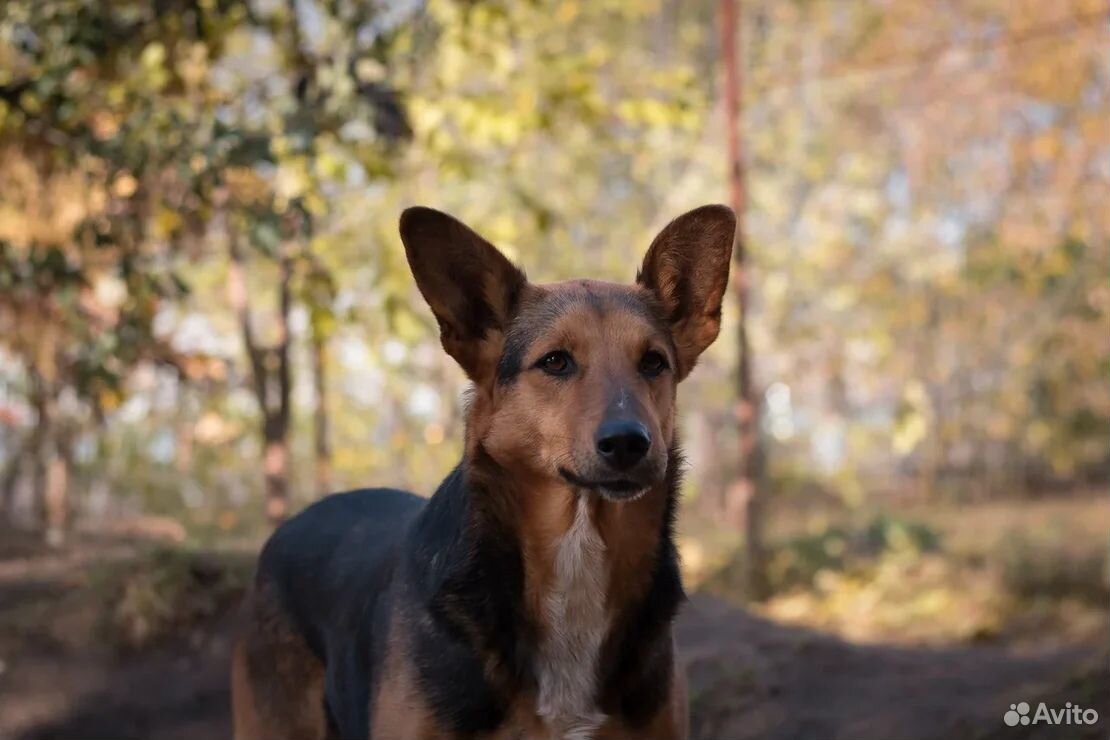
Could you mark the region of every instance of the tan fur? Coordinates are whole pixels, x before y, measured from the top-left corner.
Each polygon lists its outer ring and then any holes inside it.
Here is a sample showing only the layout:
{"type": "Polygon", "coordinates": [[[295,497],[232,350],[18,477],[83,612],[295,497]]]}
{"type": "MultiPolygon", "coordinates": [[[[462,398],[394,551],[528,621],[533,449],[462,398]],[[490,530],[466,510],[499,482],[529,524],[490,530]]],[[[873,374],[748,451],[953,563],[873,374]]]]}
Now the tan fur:
{"type": "Polygon", "coordinates": [[[575,495],[565,486],[535,480],[520,484],[527,491],[517,496],[519,534],[522,544],[525,575],[525,600],[530,613],[542,626],[545,616],[545,599],[552,586],[554,578],[554,554],[559,541],[571,527],[575,516],[575,495]]]}
{"type": "Polygon", "coordinates": [[[259,707],[252,688],[252,680],[247,666],[245,645],[237,641],[232,650],[231,689],[234,740],[249,740],[262,737],[263,733],[262,725],[263,721],[259,714],[259,707]]]}
{"type": "Polygon", "coordinates": [[[633,501],[611,502],[592,495],[583,499],[570,485],[551,475],[560,466],[579,468],[578,461],[594,456],[594,431],[601,422],[613,385],[633,389],[627,402],[636,404],[657,441],[654,451],[662,478],[668,448],[673,441],[675,385],[670,376],[646,384],[637,378],[637,362],[647,349],[666,350],[660,331],[644,317],[624,307],[623,298],[641,295],[642,289],[583,280],[544,286],[532,286],[524,295],[520,321],[528,321],[528,307],[559,293],[572,307],[534,343],[525,366],[552,349],[563,348],[581,360],[583,373],[598,380],[552,387],[552,380],[537,373],[522,373],[510,387],[478,388],[470,410],[468,448],[472,455],[479,445],[507,470],[513,471],[513,484],[502,503],[520,533],[524,549],[526,601],[534,619],[541,629],[538,670],[539,694],[530,710],[546,734],[557,740],[592,740],[609,725],[593,703],[600,647],[614,614],[646,589],[667,499],[662,486],[633,501]]]}
{"type": "Polygon", "coordinates": [[[495,386],[477,390],[470,416],[468,450],[474,450],[480,442],[499,464],[515,473],[551,479],[559,466],[581,469],[596,457],[593,435],[604,414],[612,388],[620,386],[637,390],[632,399],[646,412],[648,427],[659,443],[650,452],[656,465],[665,470],[667,448],[673,440],[675,385],[670,374],[646,385],[637,378],[637,362],[649,347],[669,354],[664,336],[646,320],[620,305],[620,298],[641,295],[641,288],[583,280],[542,286],[531,286],[517,321],[528,322],[530,307],[556,294],[582,304],[573,306],[534,344],[524,363],[528,366],[552,349],[565,349],[579,359],[591,380],[557,385],[536,371],[522,373],[510,387],[495,386]],[[586,301],[590,294],[606,302],[601,310],[586,301]]]}
{"type": "Polygon", "coordinates": [[[597,527],[610,553],[610,573],[607,591],[609,604],[611,609],[640,597],[649,586],[650,562],[654,555],[658,534],[665,514],[665,502],[662,496],[654,496],[650,494],[637,501],[622,504],[605,501],[595,501],[597,527]]]}
{"type": "MultiPolygon", "coordinates": [[[[675,389],[719,331],[735,221],[729,209],[710,205],[676,218],[652,242],[635,285],[627,286],[584,280],[535,286],[485,239],[450,216],[425,208],[407,209],[400,222],[401,235],[416,282],[439,324],[442,345],[474,382],[464,446],[466,461],[485,460],[466,472],[481,484],[480,514],[512,528],[522,546],[525,607],[538,633],[534,665],[536,686],[502,687],[515,702],[491,740],[687,740],[686,676],[676,657],[668,701],[635,732],[597,708],[599,666],[612,623],[647,592],[668,506],[667,471],[675,438],[675,389]],[[613,409],[642,423],[652,441],[645,456],[625,478],[615,479],[598,454],[595,432],[613,409]],[[507,339],[520,330],[529,341],[512,382],[498,383],[498,367],[507,339]],[[569,353],[575,360],[574,378],[554,377],[536,369],[536,363],[553,350],[569,353]],[[649,351],[665,356],[667,371],[656,374],[639,365],[649,351]]],[[[232,674],[236,740],[318,739],[323,737],[323,668],[264,598],[254,602],[250,630],[236,649],[232,674]]],[[[418,682],[404,622],[394,613],[377,693],[369,700],[374,740],[453,740],[437,725],[418,682]]],[[[481,629],[460,619],[461,630],[480,645],[481,629]]],[[[490,654],[486,667],[487,679],[502,675],[490,654]]]]}
{"type": "MultiPolygon", "coordinates": [[[[684,666],[676,658],[669,700],[660,712],[647,726],[631,731],[612,718],[602,717],[592,733],[576,735],[564,733],[563,728],[556,727],[537,711],[541,703],[536,695],[524,694],[509,711],[509,719],[496,732],[481,740],[567,740],[578,737],[594,740],[688,740],[687,685],[684,666]]],[[[385,740],[453,740],[450,734],[438,727],[422,695],[413,672],[413,664],[408,658],[408,644],[403,622],[395,618],[391,627],[381,687],[372,701],[371,712],[372,717],[371,738],[385,740]]]]}
{"type": "MultiPolygon", "coordinates": [[[[633,501],[613,502],[594,496],[583,498],[570,485],[551,476],[555,467],[592,454],[594,430],[601,421],[609,387],[604,383],[575,383],[553,396],[543,376],[525,374],[508,391],[495,387],[478,388],[470,410],[468,449],[480,445],[504,467],[515,472],[512,484],[486,505],[500,509],[498,516],[515,522],[524,549],[525,595],[529,610],[541,630],[537,670],[538,694],[515,708],[503,731],[506,738],[577,740],[626,736],[593,705],[599,650],[614,613],[645,590],[667,500],[662,486],[633,501]]],[[[644,318],[617,306],[600,316],[586,304],[570,310],[548,335],[537,341],[533,354],[561,346],[590,361],[589,373],[638,389],[637,402],[659,445],[662,466],[674,433],[674,381],[669,379],[647,384],[636,382],[636,361],[656,339],[655,330],[644,318]]],[[[390,636],[386,673],[372,707],[372,737],[402,740],[428,740],[441,737],[416,683],[403,631],[395,629],[390,636]]],[[[681,693],[674,693],[672,701],[640,738],[679,738],[681,693]]],[[[635,292],[640,289],[581,281],[542,288],[575,295],[635,292]]],[[[236,710],[237,723],[250,724],[250,706],[236,710]]],[[[245,732],[235,740],[262,740],[262,736],[245,732]]]]}
{"type": "Polygon", "coordinates": [[[387,651],[383,664],[383,674],[377,696],[372,699],[371,713],[372,721],[370,734],[372,738],[396,738],[400,740],[433,740],[444,736],[436,726],[417,683],[412,663],[407,657],[407,636],[402,625],[396,617],[392,621],[387,651]]]}
{"type": "Polygon", "coordinates": [[[233,648],[232,681],[232,699],[234,740],[325,740],[327,728],[323,705],[324,685],[324,667],[281,614],[280,607],[272,601],[268,592],[263,590],[248,595],[245,608],[250,628],[246,630],[233,648]]]}
{"type": "Polygon", "coordinates": [[[645,257],[642,274],[669,314],[679,308],[681,318],[671,326],[679,361],[677,373],[680,380],[690,372],[700,355],[717,337],[720,327],[723,296],[727,287],[732,244],[735,231],[735,220],[729,211],[726,218],[719,209],[703,208],[684,214],[667,225],[654,240],[645,257]],[[698,287],[694,292],[681,289],[682,283],[698,287]]]}

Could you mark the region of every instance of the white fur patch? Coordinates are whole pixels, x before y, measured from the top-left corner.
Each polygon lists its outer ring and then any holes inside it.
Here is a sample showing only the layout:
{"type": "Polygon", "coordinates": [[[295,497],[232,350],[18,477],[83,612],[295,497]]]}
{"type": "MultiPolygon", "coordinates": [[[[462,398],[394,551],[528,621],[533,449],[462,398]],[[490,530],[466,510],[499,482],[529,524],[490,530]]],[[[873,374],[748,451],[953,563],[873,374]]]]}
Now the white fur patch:
{"type": "Polygon", "coordinates": [[[591,740],[605,718],[595,704],[597,660],[608,626],[605,593],[609,572],[604,543],[590,519],[587,500],[579,498],[574,521],[558,545],[555,554],[553,587],[545,603],[548,632],[540,646],[538,666],[539,670],[538,714],[548,726],[552,738],[559,740],[591,740]]]}

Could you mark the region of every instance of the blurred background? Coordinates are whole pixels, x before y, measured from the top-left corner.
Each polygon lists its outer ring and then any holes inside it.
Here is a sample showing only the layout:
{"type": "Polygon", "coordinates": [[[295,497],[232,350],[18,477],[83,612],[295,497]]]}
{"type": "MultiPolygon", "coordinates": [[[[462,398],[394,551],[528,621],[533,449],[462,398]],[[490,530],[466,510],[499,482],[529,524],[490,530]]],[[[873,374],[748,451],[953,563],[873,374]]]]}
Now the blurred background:
{"type": "Polygon", "coordinates": [[[1110,711],[1106,653],[1110,454],[1110,7],[1105,0],[393,0],[4,0],[0,12],[0,737],[214,737],[227,733],[223,664],[231,616],[258,546],[274,524],[328,491],[387,484],[429,493],[460,457],[463,376],[440,349],[433,321],[410,278],[395,226],[405,205],[428,204],[463,218],[542,281],[585,275],[630,282],[651,238],[671,216],[706,202],[730,202],[743,216],[723,334],[681,390],[682,428],[689,465],[679,539],[693,599],[680,625],[693,681],[696,738],[795,737],[1020,737],[1040,730],[1001,725],[1008,704],[1044,694],[1110,711]]]}

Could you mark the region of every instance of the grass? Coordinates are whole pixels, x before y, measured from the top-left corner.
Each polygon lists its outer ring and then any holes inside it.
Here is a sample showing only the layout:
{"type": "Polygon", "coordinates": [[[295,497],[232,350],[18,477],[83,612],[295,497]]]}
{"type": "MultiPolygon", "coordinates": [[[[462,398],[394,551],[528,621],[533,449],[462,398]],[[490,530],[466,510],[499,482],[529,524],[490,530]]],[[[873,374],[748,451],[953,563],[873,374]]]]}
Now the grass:
{"type": "MultiPolygon", "coordinates": [[[[1104,499],[1072,499],[1064,500],[914,508],[897,511],[857,511],[800,522],[775,522],[777,536],[770,549],[769,574],[775,593],[767,602],[749,606],[775,619],[829,631],[853,640],[922,644],[950,644],[986,641],[1035,646],[1099,639],[1105,630],[1110,593],[1107,559],[1110,507],[1104,499]]],[[[745,601],[739,577],[742,554],[735,537],[687,531],[680,540],[689,584],[732,601],[745,601]]]]}
{"type": "Polygon", "coordinates": [[[142,550],[133,558],[95,571],[90,582],[101,606],[99,632],[108,643],[122,650],[142,649],[163,640],[187,635],[228,611],[241,597],[250,577],[253,560],[238,553],[198,550],[180,546],[158,546],[142,550]]]}

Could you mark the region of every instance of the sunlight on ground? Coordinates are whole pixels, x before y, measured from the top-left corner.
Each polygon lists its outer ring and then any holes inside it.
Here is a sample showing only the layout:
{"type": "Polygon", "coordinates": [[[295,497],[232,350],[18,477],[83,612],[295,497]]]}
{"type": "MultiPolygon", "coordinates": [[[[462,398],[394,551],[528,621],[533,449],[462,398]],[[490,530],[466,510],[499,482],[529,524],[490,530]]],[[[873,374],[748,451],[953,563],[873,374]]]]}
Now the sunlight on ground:
{"type": "MultiPolygon", "coordinates": [[[[1106,626],[1108,597],[1107,534],[1110,530],[1110,502],[1090,498],[1048,502],[994,503],[901,510],[896,513],[846,514],[816,530],[803,524],[777,540],[772,549],[769,564],[777,594],[763,604],[747,606],[774,620],[821,629],[855,641],[912,644],[950,644],[972,642],[1002,642],[1012,646],[1042,648],[1100,638],[1106,626]]],[[[726,533],[698,531],[679,538],[689,589],[701,590],[743,603],[738,543],[726,533]]]]}

